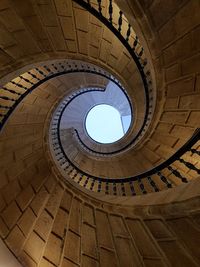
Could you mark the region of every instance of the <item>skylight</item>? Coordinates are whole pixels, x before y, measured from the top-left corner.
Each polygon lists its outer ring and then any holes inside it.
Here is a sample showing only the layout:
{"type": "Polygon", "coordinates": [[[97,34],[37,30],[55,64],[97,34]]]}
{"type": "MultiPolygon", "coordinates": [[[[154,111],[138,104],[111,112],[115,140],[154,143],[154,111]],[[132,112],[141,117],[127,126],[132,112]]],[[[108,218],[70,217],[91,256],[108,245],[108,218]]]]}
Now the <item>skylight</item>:
{"type": "Polygon", "coordinates": [[[112,106],[104,104],[99,104],[101,105],[97,105],[90,110],[87,115],[85,123],[86,129],[89,136],[94,140],[100,143],[106,144],[115,142],[122,138],[125,134],[129,128],[131,119],[127,117],[131,117],[130,116],[122,117],[121,116],[118,110],[116,109],[112,106]]]}

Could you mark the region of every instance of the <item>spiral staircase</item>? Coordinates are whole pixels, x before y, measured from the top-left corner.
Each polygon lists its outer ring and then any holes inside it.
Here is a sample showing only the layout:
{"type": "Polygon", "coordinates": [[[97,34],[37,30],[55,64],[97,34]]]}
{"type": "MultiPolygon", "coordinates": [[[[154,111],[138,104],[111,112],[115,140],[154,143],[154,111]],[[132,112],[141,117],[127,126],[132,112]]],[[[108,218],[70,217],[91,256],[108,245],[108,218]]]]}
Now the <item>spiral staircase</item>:
{"type": "Polygon", "coordinates": [[[199,51],[200,37],[200,2],[195,0],[186,1],[130,0],[39,0],[35,1],[3,0],[0,5],[0,160],[0,266],[13,267],[56,267],[125,266],[146,267],[179,266],[184,267],[200,265],[200,217],[199,213],[200,135],[199,121],[200,115],[200,78],[199,74],[200,60],[199,51]],[[91,139],[85,128],[85,119],[91,108],[102,103],[116,107],[121,115],[131,115],[130,127],[124,137],[114,143],[102,144],[91,139]]]}

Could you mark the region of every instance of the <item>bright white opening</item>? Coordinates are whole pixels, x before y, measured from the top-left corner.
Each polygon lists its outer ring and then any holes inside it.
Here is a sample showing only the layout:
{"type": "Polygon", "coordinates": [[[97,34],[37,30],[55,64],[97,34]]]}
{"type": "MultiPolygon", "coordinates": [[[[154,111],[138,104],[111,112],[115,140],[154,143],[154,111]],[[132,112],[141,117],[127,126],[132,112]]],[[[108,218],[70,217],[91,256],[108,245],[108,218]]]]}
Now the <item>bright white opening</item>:
{"type": "Polygon", "coordinates": [[[106,144],[108,143],[112,143],[120,139],[124,136],[128,129],[130,125],[130,123],[124,127],[121,115],[120,114],[117,109],[109,105],[103,104],[94,107],[89,111],[87,115],[85,125],[86,123],[86,129],[90,137],[97,142],[106,144]]]}

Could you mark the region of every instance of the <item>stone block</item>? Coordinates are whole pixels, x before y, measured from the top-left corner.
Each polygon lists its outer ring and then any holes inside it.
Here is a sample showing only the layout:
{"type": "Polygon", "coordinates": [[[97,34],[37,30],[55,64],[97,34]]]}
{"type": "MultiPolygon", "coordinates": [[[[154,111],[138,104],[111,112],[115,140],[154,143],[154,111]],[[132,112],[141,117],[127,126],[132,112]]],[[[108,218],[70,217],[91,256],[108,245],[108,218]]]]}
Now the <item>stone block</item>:
{"type": "Polygon", "coordinates": [[[97,250],[97,245],[95,229],[86,224],[83,224],[82,227],[82,241],[81,239],[82,245],[82,249],[83,253],[90,256],[94,258],[97,258],[98,255],[97,250]]]}
{"type": "Polygon", "coordinates": [[[56,180],[54,176],[53,175],[49,175],[51,176],[48,176],[47,181],[45,183],[45,187],[50,194],[53,190],[55,186],[56,182],[56,180]]]}
{"type": "Polygon", "coordinates": [[[32,258],[27,254],[23,251],[22,251],[19,256],[18,258],[20,262],[23,266],[33,267],[37,267],[38,266],[32,258]]]}
{"type": "Polygon", "coordinates": [[[48,27],[48,32],[51,38],[53,45],[55,49],[55,50],[60,51],[66,51],[67,48],[65,43],[65,39],[64,39],[62,31],[60,27],[48,27]]]}
{"type": "Polygon", "coordinates": [[[115,253],[112,251],[107,250],[102,248],[100,248],[100,266],[108,266],[117,267],[118,265],[117,259],[115,253]]]}
{"type": "Polygon", "coordinates": [[[62,29],[64,36],[65,39],[75,40],[76,36],[75,38],[75,30],[74,23],[72,17],[60,17],[60,21],[62,29]]]}
{"type": "Polygon", "coordinates": [[[111,66],[113,69],[115,65],[116,66],[118,63],[117,64],[117,60],[113,55],[109,55],[107,62],[109,66],[111,66]]]}
{"type": "Polygon", "coordinates": [[[101,45],[100,53],[99,57],[102,61],[106,62],[110,53],[111,47],[112,47],[110,43],[105,40],[102,40],[101,45]]]}
{"type": "Polygon", "coordinates": [[[102,246],[109,248],[113,248],[113,244],[111,231],[109,223],[107,214],[101,211],[97,210],[96,213],[96,219],[97,233],[97,237],[99,245],[102,246]]]}
{"type": "Polygon", "coordinates": [[[70,231],[67,232],[65,247],[64,254],[64,256],[75,263],[79,264],[80,262],[80,236],[70,231]]]}
{"type": "Polygon", "coordinates": [[[98,48],[95,46],[90,45],[89,48],[89,56],[94,58],[98,58],[99,56],[99,48],[98,48]]]}
{"type": "Polygon", "coordinates": [[[63,241],[59,238],[53,234],[50,234],[50,235],[47,242],[44,253],[44,257],[46,258],[56,266],[58,266],[60,263],[62,251],[62,245],[64,241],[63,241]]]}
{"type": "Polygon", "coordinates": [[[83,207],[83,221],[91,225],[94,225],[95,224],[94,217],[94,211],[92,207],[85,205],[83,207]]]}
{"type": "Polygon", "coordinates": [[[156,128],[156,131],[159,132],[169,133],[172,128],[173,125],[169,123],[167,123],[159,122],[156,128]]]}
{"type": "Polygon", "coordinates": [[[72,2],[69,0],[55,0],[54,2],[56,7],[57,13],[60,16],[64,16],[69,17],[73,15],[72,10],[72,2]]]}
{"type": "Polygon", "coordinates": [[[152,138],[152,139],[156,141],[157,143],[162,144],[173,147],[174,145],[177,141],[177,137],[172,136],[168,134],[169,135],[162,133],[160,133],[156,131],[153,135],[152,138]]]}
{"type": "MultiPolygon", "coordinates": [[[[35,162],[36,162],[44,156],[43,153],[42,149],[38,149],[40,150],[35,151],[29,156],[23,160],[24,163],[26,167],[28,167],[32,165],[34,161],[35,162]]],[[[48,168],[45,169],[48,170],[48,168]]]]}
{"type": "Polygon", "coordinates": [[[172,0],[168,1],[168,5],[163,5],[163,2],[158,0],[154,0],[152,5],[149,8],[151,19],[155,28],[158,29],[168,21],[176,12],[179,6],[179,1],[176,1],[172,0]]]}
{"type": "Polygon", "coordinates": [[[173,136],[185,139],[189,139],[193,134],[194,132],[194,128],[190,127],[186,127],[177,125],[175,125],[172,130],[171,132],[171,136],[172,134],[173,136]]]}
{"type": "Polygon", "coordinates": [[[43,210],[36,222],[34,229],[43,240],[47,240],[47,239],[52,228],[53,223],[53,219],[51,215],[45,210],[43,210]]]}
{"type": "Polygon", "coordinates": [[[167,98],[165,102],[164,109],[167,110],[174,109],[178,109],[179,99],[178,97],[173,97],[171,98],[167,98]]]}
{"type": "Polygon", "coordinates": [[[88,32],[89,28],[89,15],[87,11],[82,9],[78,9],[76,8],[74,9],[74,13],[75,19],[76,29],[84,32],[88,32]]]}
{"type": "Polygon", "coordinates": [[[170,64],[175,63],[180,59],[184,59],[189,56],[191,55],[192,45],[192,39],[191,34],[189,34],[185,36],[178,40],[170,46],[165,49],[163,53],[164,53],[164,62],[167,66],[170,64]]]}
{"type": "Polygon", "coordinates": [[[20,111],[21,113],[34,114],[38,114],[40,109],[40,108],[39,106],[35,106],[24,103],[22,103],[20,107],[20,111]]]}
{"type": "Polygon", "coordinates": [[[114,235],[116,235],[129,236],[129,235],[126,228],[122,218],[123,217],[117,216],[112,215],[114,216],[109,216],[109,219],[112,231],[114,235]]]}
{"type": "Polygon", "coordinates": [[[151,241],[153,241],[149,234],[147,230],[141,222],[140,220],[135,219],[129,219],[126,221],[130,231],[133,239],[135,242],[138,249],[143,257],[155,257],[159,255],[154,243],[151,241]],[[144,245],[145,243],[145,247],[144,245]]]}
{"type": "Polygon", "coordinates": [[[47,260],[48,259],[43,258],[42,259],[39,264],[38,267],[53,267],[56,265],[54,265],[47,260]]]}
{"type": "Polygon", "coordinates": [[[36,220],[36,217],[33,212],[29,207],[23,214],[19,220],[18,223],[18,225],[21,230],[25,236],[29,236],[28,235],[32,228],[36,220]]]}
{"type": "Polygon", "coordinates": [[[161,248],[165,254],[168,260],[171,264],[173,267],[173,265],[182,267],[186,267],[190,266],[193,267],[197,267],[197,266],[192,259],[180,245],[177,241],[173,241],[167,240],[165,241],[159,242],[159,244],[161,248]]]}
{"type": "MultiPolygon", "coordinates": [[[[9,183],[6,172],[3,172],[3,168],[2,170],[0,182],[0,189],[5,189],[3,188],[7,189],[8,192],[9,187],[8,185],[12,183],[9,183]]],[[[9,199],[13,197],[11,196],[7,196],[4,194],[6,197],[8,202],[10,201],[9,199]]],[[[0,208],[1,210],[1,206],[0,208]]]]}
{"type": "Polygon", "coordinates": [[[66,191],[65,191],[63,195],[63,197],[61,201],[60,207],[69,212],[71,207],[72,201],[72,194],[70,192],[66,191]]]}
{"type": "Polygon", "coordinates": [[[89,41],[91,45],[98,48],[100,45],[102,33],[102,28],[98,26],[94,25],[91,24],[90,27],[90,39],[89,41]]]}
{"type": "Polygon", "coordinates": [[[27,120],[27,114],[22,113],[20,114],[21,113],[16,114],[18,113],[13,113],[10,119],[10,124],[15,125],[17,125],[26,124],[27,120]]]}
{"type": "Polygon", "coordinates": [[[187,248],[196,259],[198,259],[199,264],[200,262],[200,247],[195,245],[195,240],[199,240],[200,236],[200,230],[193,225],[189,218],[181,218],[180,219],[176,219],[168,220],[167,223],[174,232],[181,242],[183,242],[187,248]]]}
{"type": "Polygon", "coordinates": [[[17,159],[22,159],[22,160],[26,157],[31,154],[33,150],[31,145],[30,144],[28,145],[23,147],[19,149],[18,149],[14,152],[16,160],[17,159]]]}
{"type": "Polygon", "coordinates": [[[76,267],[80,265],[75,264],[67,259],[65,258],[64,257],[61,267],[76,267]]]}
{"type": "Polygon", "coordinates": [[[192,111],[190,114],[189,119],[188,117],[187,124],[188,124],[195,127],[199,127],[199,121],[200,115],[200,111],[192,111]]]}
{"type": "Polygon", "coordinates": [[[193,77],[187,77],[182,79],[169,84],[168,83],[167,90],[167,95],[168,97],[172,97],[181,96],[187,93],[193,93],[194,91],[194,81],[195,81],[193,77]]]}
{"type": "Polygon", "coordinates": [[[43,185],[47,178],[46,179],[46,175],[40,172],[39,173],[35,175],[34,179],[32,180],[31,184],[35,192],[38,192],[43,185]]]}
{"type": "Polygon", "coordinates": [[[1,192],[0,194],[0,211],[1,211],[5,208],[6,204],[5,200],[3,198],[1,192]]]}
{"type": "Polygon", "coordinates": [[[89,49],[88,40],[88,33],[78,30],[77,32],[78,44],[78,49],[81,54],[88,55],[88,47],[89,49]]]}
{"type": "Polygon", "coordinates": [[[45,246],[45,242],[34,232],[32,232],[29,237],[25,244],[24,249],[27,254],[37,263],[39,262],[43,254],[44,246],[45,246]]]}
{"type": "Polygon", "coordinates": [[[9,231],[9,230],[5,223],[0,216],[0,236],[1,238],[5,238],[7,235],[9,231]]]}
{"type": "Polygon", "coordinates": [[[28,187],[24,189],[16,199],[16,200],[18,204],[21,209],[21,210],[25,210],[26,208],[30,203],[34,197],[35,195],[33,190],[31,186],[28,186],[28,187]]]}
{"type": "Polygon", "coordinates": [[[96,261],[92,258],[86,256],[88,255],[82,255],[82,267],[95,267],[99,266],[97,261],[96,261]]]}
{"type": "Polygon", "coordinates": [[[64,211],[63,209],[59,209],[56,215],[52,229],[52,233],[53,232],[58,236],[61,238],[64,238],[67,227],[69,215],[68,212],[64,211]]]}
{"type": "Polygon", "coordinates": [[[72,40],[66,40],[66,43],[68,51],[72,53],[76,53],[77,51],[77,45],[76,41],[72,40]]]}
{"type": "Polygon", "coordinates": [[[181,96],[179,104],[179,108],[182,109],[188,110],[195,109],[200,109],[200,95],[198,94],[192,94],[194,95],[181,96]]]}
{"type": "Polygon", "coordinates": [[[183,59],[181,66],[182,64],[182,69],[183,75],[194,73],[195,73],[199,71],[200,63],[200,54],[197,54],[195,55],[184,60],[183,59]]]}
{"type": "Polygon", "coordinates": [[[153,164],[157,163],[160,159],[160,156],[153,152],[147,148],[144,148],[142,152],[142,153],[144,157],[145,158],[150,162],[153,164]]]}
{"type": "Polygon", "coordinates": [[[134,261],[134,266],[137,267],[141,267],[142,264],[139,258],[139,256],[137,252],[133,247],[130,239],[118,237],[119,238],[115,238],[116,249],[119,261],[119,266],[133,267],[132,266],[134,261]]]}
{"type": "Polygon", "coordinates": [[[33,16],[35,15],[35,11],[33,7],[33,3],[32,5],[31,0],[28,0],[24,2],[21,2],[21,0],[15,0],[15,1],[11,3],[13,9],[17,10],[17,14],[21,16],[22,17],[33,16]]]}
{"type": "Polygon", "coordinates": [[[188,112],[181,112],[183,111],[174,112],[166,111],[168,112],[163,112],[162,116],[161,117],[161,121],[165,122],[174,123],[180,123],[184,124],[187,118],[188,114],[188,112]]]}
{"type": "Polygon", "coordinates": [[[186,6],[185,4],[176,15],[175,18],[175,25],[174,25],[179,35],[181,35],[189,31],[194,28],[195,28],[195,26],[199,25],[200,21],[198,14],[199,6],[199,5],[198,1],[193,0],[191,1],[186,1],[186,6]]]}
{"type": "Polygon", "coordinates": [[[103,27],[103,36],[102,36],[104,40],[111,44],[112,44],[114,38],[113,35],[110,34],[110,31],[107,27],[103,27]]]}
{"type": "Polygon", "coordinates": [[[1,23],[0,28],[0,42],[2,47],[4,48],[15,45],[16,43],[16,42],[12,36],[12,35],[1,23]]]}
{"type": "MultiPolygon", "coordinates": [[[[0,157],[0,166],[2,171],[7,168],[5,167],[10,165],[10,161],[11,163],[14,159],[14,155],[13,151],[10,152],[5,154],[0,157]]],[[[2,131],[1,136],[2,134],[2,142],[3,140],[3,135],[5,133],[6,137],[7,136],[7,132],[5,130],[4,132],[4,133],[2,131]]],[[[2,143],[1,144],[2,146],[2,143]]]]}
{"type": "Polygon", "coordinates": [[[57,20],[55,9],[53,5],[54,4],[48,1],[48,4],[46,4],[38,5],[39,12],[41,16],[43,22],[45,26],[50,27],[54,27],[58,25],[58,21],[57,20]]]}
{"type": "Polygon", "coordinates": [[[157,239],[166,238],[168,238],[173,237],[169,229],[165,223],[161,220],[157,219],[153,219],[151,220],[145,220],[145,223],[148,228],[153,236],[157,239]]]}
{"type": "Polygon", "coordinates": [[[195,91],[199,92],[200,90],[200,75],[197,75],[196,77],[195,90],[195,91]]]}
{"type": "Polygon", "coordinates": [[[19,228],[18,226],[15,226],[9,234],[7,238],[6,239],[6,243],[12,252],[17,256],[21,251],[23,245],[25,241],[25,237],[22,232],[19,228]]]}
{"type": "Polygon", "coordinates": [[[122,72],[126,67],[130,61],[130,58],[124,53],[122,53],[119,59],[118,64],[116,67],[119,72],[122,72]]]}
{"type": "Polygon", "coordinates": [[[16,204],[16,202],[14,201],[12,202],[11,202],[7,208],[3,211],[2,216],[4,221],[9,228],[12,228],[15,224],[21,215],[21,212],[16,204]]]}
{"type": "Polygon", "coordinates": [[[72,204],[71,212],[70,213],[70,217],[69,228],[75,232],[78,233],[80,233],[80,229],[82,213],[82,208],[81,203],[78,199],[74,198],[72,204]]]}
{"type": "MultiPolygon", "coordinates": [[[[41,49],[48,50],[46,51],[51,50],[51,45],[46,32],[42,24],[42,23],[38,17],[39,16],[33,15],[32,16],[24,18],[25,23],[29,28],[30,30],[33,34],[35,38],[36,38],[41,49]]],[[[38,76],[38,73],[35,75],[38,76]]]]}
{"type": "Polygon", "coordinates": [[[31,207],[33,211],[36,215],[38,215],[46,203],[47,199],[48,199],[49,195],[47,191],[44,187],[42,187],[35,197],[31,203],[31,207]]]}
{"type": "Polygon", "coordinates": [[[9,64],[12,60],[12,57],[8,54],[2,51],[0,51],[0,66],[4,66],[5,68],[5,65],[9,64]]]}
{"type": "Polygon", "coordinates": [[[22,50],[23,50],[25,54],[35,54],[41,52],[40,48],[39,47],[34,39],[28,31],[24,30],[22,31],[18,31],[13,33],[14,37],[19,41],[19,45],[20,45],[22,50]],[[26,42],[23,41],[26,40],[26,42]]]}
{"type": "Polygon", "coordinates": [[[165,262],[159,259],[143,259],[145,266],[146,267],[164,267],[167,265],[164,263],[165,262]]]}
{"type": "Polygon", "coordinates": [[[60,204],[63,193],[63,187],[62,189],[60,185],[57,185],[54,190],[51,194],[48,201],[46,205],[46,208],[50,214],[54,217],[56,215],[58,208],[60,204]]]}
{"type": "Polygon", "coordinates": [[[159,36],[160,42],[162,47],[164,47],[168,44],[176,39],[177,35],[176,29],[175,29],[174,25],[175,21],[174,23],[174,18],[171,19],[160,28],[159,32],[159,36]]]}
{"type": "Polygon", "coordinates": [[[4,9],[6,10],[1,10],[0,15],[0,21],[5,25],[9,32],[13,32],[23,30],[24,28],[24,26],[21,20],[17,15],[13,9],[4,9]]]}

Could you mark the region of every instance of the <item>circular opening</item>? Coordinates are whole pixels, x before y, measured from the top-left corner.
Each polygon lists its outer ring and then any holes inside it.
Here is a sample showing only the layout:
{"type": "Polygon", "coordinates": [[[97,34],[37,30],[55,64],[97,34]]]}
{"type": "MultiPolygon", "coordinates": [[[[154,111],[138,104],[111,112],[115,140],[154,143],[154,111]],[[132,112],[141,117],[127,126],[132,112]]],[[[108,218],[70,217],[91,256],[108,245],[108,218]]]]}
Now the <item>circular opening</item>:
{"type": "Polygon", "coordinates": [[[131,121],[131,117],[130,115],[126,116],[121,116],[120,112],[115,108],[112,106],[104,104],[100,104],[102,105],[97,105],[92,108],[88,113],[86,119],[85,124],[88,135],[94,140],[100,143],[106,144],[115,142],[122,138],[125,135],[129,128],[131,121]]]}

